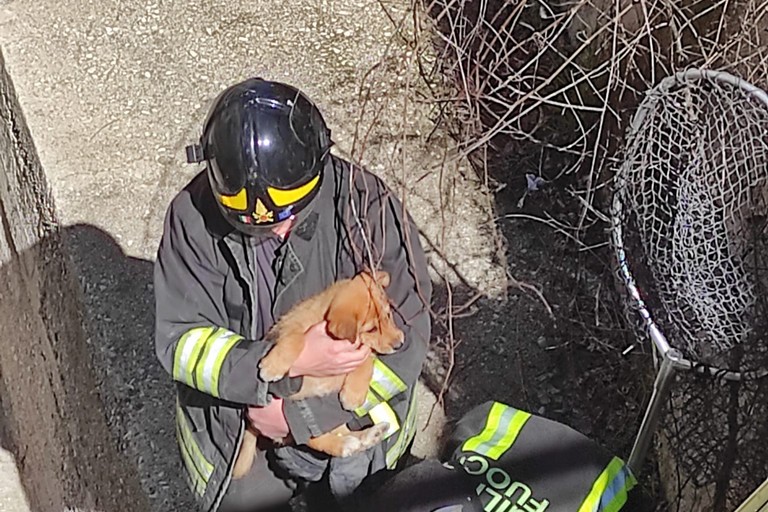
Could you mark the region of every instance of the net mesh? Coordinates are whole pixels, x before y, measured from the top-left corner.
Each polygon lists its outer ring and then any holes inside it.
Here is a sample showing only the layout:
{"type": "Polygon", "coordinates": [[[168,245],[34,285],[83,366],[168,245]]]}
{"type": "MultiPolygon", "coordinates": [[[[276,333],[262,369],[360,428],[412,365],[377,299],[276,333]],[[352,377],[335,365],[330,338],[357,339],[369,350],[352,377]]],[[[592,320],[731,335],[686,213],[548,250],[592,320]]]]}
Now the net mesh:
{"type": "MultiPolygon", "coordinates": [[[[618,173],[616,194],[622,206],[621,217],[627,259],[641,295],[668,341],[696,363],[760,374],[768,365],[766,278],[768,244],[768,106],[742,87],[694,74],[686,78],[670,77],[649,93],[641,105],[631,127],[618,173]]],[[[660,462],[676,468],[677,481],[666,480],[663,485],[676,489],[668,494],[707,510],[730,510],[765,478],[765,462],[768,458],[765,415],[768,402],[768,378],[729,382],[693,372],[679,374],[672,391],[671,412],[665,418],[662,438],[672,459],[660,462]]]]}
{"type": "Polygon", "coordinates": [[[666,82],[650,93],[642,106],[629,137],[624,161],[619,173],[621,184],[617,191],[624,208],[625,233],[634,235],[634,253],[640,255],[651,282],[642,283],[653,288],[653,298],[660,304],[653,311],[665,325],[663,330],[673,345],[699,360],[714,364],[722,363],[723,352],[753,337],[759,319],[765,314],[763,296],[767,253],[765,247],[768,216],[768,106],[740,87],[706,78],[690,78],[666,82]]]}

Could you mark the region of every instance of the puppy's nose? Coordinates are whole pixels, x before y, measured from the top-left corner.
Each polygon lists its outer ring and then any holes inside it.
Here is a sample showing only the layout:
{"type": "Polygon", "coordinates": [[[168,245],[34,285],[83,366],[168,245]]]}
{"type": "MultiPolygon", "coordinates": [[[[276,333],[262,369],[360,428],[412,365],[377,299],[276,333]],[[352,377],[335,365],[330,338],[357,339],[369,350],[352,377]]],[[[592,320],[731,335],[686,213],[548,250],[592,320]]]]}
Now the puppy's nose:
{"type": "Polygon", "coordinates": [[[402,347],[404,343],[404,334],[401,333],[398,337],[396,341],[393,345],[394,349],[396,350],[402,347]]]}

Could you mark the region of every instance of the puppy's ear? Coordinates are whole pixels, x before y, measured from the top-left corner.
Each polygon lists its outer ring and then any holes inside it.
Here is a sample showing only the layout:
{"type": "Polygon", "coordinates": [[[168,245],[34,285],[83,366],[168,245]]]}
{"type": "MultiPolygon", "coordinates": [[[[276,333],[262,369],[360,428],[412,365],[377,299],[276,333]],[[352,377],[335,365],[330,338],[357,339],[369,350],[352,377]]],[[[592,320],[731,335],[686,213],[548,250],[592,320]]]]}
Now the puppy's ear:
{"type": "Polygon", "coordinates": [[[388,287],[390,283],[390,275],[387,271],[380,270],[376,272],[375,277],[376,280],[382,288],[388,287]]]}
{"type": "Polygon", "coordinates": [[[352,290],[343,290],[332,301],[326,314],[327,328],[330,335],[337,339],[346,339],[354,342],[358,335],[358,328],[361,321],[362,313],[360,309],[364,307],[365,303],[361,303],[357,293],[352,290]]]}
{"type": "Polygon", "coordinates": [[[345,318],[341,317],[337,318],[333,318],[329,313],[328,317],[327,330],[331,336],[337,339],[345,339],[353,342],[356,340],[358,333],[358,323],[356,319],[349,317],[345,318]]]}

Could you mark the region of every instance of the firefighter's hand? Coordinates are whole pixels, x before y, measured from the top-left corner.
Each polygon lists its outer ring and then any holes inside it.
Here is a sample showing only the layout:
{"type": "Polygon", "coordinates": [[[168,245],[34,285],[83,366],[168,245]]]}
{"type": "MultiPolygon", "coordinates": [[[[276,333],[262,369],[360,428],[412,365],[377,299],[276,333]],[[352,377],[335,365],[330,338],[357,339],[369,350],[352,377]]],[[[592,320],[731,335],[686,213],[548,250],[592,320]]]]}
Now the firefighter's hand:
{"type": "Polygon", "coordinates": [[[302,376],[325,377],[349,373],[360,365],[369,357],[371,352],[369,348],[355,341],[334,339],[329,336],[326,329],[326,322],[320,322],[312,327],[306,332],[304,349],[294,363],[289,372],[291,377],[302,376]]]}
{"type": "Polygon", "coordinates": [[[288,436],[290,432],[283,410],[283,400],[279,398],[273,398],[271,402],[267,405],[262,407],[256,407],[252,406],[248,407],[247,415],[252,426],[262,435],[276,441],[280,441],[288,436]]]}

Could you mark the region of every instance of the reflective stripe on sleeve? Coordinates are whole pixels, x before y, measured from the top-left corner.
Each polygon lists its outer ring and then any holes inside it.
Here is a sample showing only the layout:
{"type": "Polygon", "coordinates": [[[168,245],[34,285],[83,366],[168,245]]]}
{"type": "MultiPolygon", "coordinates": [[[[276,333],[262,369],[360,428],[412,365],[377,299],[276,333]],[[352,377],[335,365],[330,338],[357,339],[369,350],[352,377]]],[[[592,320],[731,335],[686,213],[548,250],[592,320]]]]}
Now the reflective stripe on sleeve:
{"type": "Polygon", "coordinates": [[[636,484],[635,478],[621,459],[614,457],[593,484],[591,491],[579,509],[579,512],[618,512],[625,503],[628,497],[628,493],[636,484]]]}
{"type": "Polygon", "coordinates": [[[388,401],[400,393],[407,389],[406,384],[398,377],[396,373],[392,370],[378,358],[375,358],[372,378],[370,388],[384,401],[388,401]]]}
{"type": "Polygon", "coordinates": [[[369,389],[366,396],[365,402],[359,408],[355,409],[355,413],[360,417],[367,415],[371,410],[382,402],[380,398],[374,393],[369,389]]]}
{"type": "Polygon", "coordinates": [[[388,403],[383,402],[370,409],[369,414],[374,424],[385,422],[389,425],[388,429],[384,436],[385,440],[400,430],[400,424],[394,411],[388,403]]]}
{"type": "Polygon", "coordinates": [[[487,417],[485,427],[481,433],[466,440],[462,446],[462,450],[475,452],[492,459],[496,460],[508,450],[514,443],[521,430],[532,414],[518,410],[500,403],[494,402],[487,417]]]}
{"type": "Polygon", "coordinates": [[[364,404],[355,410],[356,414],[361,417],[366,415],[375,407],[381,403],[386,402],[407,389],[405,384],[393,371],[377,358],[375,358],[371,381],[364,404]]]}
{"type": "Polygon", "coordinates": [[[176,433],[182,458],[189,477],[196,493],[202,496],[214,469],[213,465],[206,459],[195,441],[188,423],[183,411],[177,401],[176,414],[176,433]]]}
{"type": "Polygon", "coordinates": [[[184,334],[178,342],[175,350],[173,371],[174,379],[194,388],[217,397],[219,396],[219,380],[221,369],[227,354],[244,337],[222,328],[201,327],[191,329],[184,334]]]}

